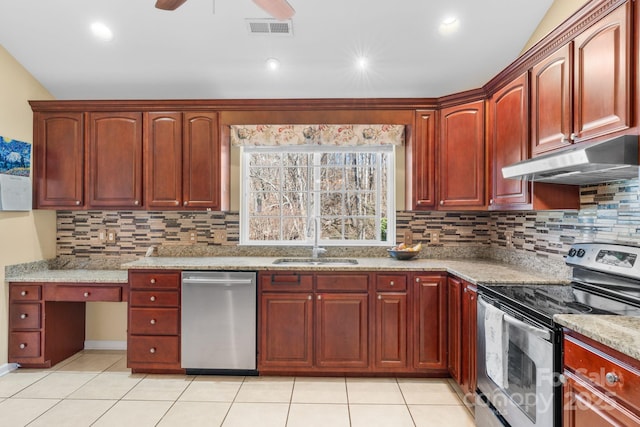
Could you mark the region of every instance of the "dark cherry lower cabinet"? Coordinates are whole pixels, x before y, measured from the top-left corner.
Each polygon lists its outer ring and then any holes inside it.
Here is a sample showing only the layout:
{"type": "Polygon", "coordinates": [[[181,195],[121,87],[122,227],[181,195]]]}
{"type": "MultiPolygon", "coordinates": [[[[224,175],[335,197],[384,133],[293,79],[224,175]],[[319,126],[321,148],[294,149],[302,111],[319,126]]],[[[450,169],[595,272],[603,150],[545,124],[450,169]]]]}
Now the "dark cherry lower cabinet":
{"type": "Polygon", "coordinates": [[[640,365],[640,361],[631,358],[579,335],[569,332],[564,338],[564,374],[565,382],[563,388],[563,427],[606,427],[610,426],[627,427],[640,427],[640,365]]]}
{"type": "Polygon", "coordinates": [[[449,276],[447,285],[448,291],[448,367],[450,375],[458,384],[463,393],[469,395],[474,393],[476,384],[476,338],[477,322],[476,318],[477,308],[477,291],[475,286],[456,277],[449,276]]]}
{"type": "Polygon", "coordinates": [[[289,272],[260,272],[259,277],[259,345],[258,368],[261,373],[281,374],[290,373],[425,373],[446,374],[446,337],[443,331],[447,320],[441,317],[446,311],[445,276],[428,274],[414,276],[408,273],[364,272],[301,273],[289,272]]]}

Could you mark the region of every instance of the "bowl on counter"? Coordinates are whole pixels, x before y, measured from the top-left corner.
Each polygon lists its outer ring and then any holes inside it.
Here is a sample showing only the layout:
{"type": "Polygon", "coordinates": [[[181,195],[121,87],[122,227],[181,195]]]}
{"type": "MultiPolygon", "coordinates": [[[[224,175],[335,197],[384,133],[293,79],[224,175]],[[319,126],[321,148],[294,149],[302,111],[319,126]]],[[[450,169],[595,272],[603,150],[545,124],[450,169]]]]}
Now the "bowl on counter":
{"type": "Polygon", "coordinates": [[[388,254],[393,258],[394,258],[398,260],[409,260],[415,258],[418,254],[419,256],[420,251],[401,250],[397,249],[387,249],[388,254]]]}

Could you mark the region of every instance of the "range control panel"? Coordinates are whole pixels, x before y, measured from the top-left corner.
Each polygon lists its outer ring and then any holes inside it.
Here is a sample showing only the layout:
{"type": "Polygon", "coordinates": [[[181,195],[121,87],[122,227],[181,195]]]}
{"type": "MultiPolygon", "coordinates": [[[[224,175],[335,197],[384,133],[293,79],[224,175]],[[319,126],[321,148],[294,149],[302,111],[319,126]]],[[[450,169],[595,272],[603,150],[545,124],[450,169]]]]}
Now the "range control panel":
{"type": "Polygon", "coordinates": [[[566,263],[571,266],[576,266],[592,270],[630,277],[636,279],[640,279],[640,247],[614,244],[594,243],[579,243],[573,245],[566,258],[566,263]]]}

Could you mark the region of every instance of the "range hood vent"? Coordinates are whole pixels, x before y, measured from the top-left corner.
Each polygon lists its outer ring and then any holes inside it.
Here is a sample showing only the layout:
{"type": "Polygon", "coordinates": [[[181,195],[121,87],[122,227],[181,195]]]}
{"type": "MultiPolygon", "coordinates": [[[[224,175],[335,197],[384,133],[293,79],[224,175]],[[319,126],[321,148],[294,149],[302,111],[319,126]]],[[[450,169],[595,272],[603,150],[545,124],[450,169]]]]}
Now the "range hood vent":
{"type": "Polygon", "coordinates": [[[638,154],[638,135],[624,135],[613,139],[594,143],[580,143],[568,149],[540,156],[508,166],[502,168],[503,177],[507,178],[543,182],[577,185],[588,185],[639,177],[640,169],[638,154]]]}

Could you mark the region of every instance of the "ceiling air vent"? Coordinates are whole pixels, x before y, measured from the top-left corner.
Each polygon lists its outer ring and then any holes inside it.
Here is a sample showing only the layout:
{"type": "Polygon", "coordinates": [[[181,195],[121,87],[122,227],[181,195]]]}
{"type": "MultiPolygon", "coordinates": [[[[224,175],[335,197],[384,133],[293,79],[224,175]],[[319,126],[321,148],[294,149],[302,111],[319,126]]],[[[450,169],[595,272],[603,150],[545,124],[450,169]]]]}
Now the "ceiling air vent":
{"type": "Polygon", "coordinates": [[[273,19],[246,19],[247,25],[250,34],[255,35],[277,35],[292,36],[293,34],[291,20],[281,21],[273,19]]]}

